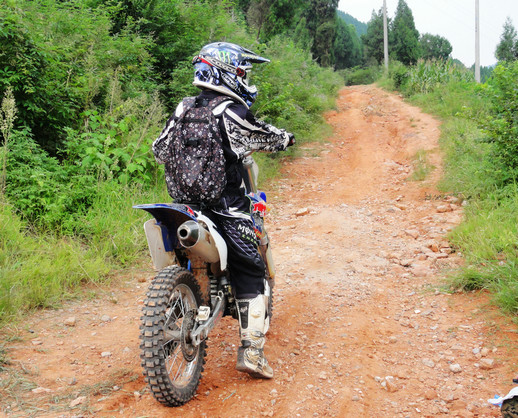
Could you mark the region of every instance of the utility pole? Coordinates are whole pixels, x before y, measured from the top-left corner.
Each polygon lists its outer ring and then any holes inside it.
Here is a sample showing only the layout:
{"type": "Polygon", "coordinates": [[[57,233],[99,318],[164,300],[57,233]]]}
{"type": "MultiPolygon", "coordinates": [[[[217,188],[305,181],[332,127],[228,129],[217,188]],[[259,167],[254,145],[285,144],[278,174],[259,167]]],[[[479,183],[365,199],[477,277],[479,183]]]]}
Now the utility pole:
{"type": "Polygon", "coordinates": [[[480,37],[479,16],[479,0],[475,0],[475,80],[480,84],[480,37]]]}
{"type": "Polygon", "coordinates": [[[384,0],[383,3],[383,16],[384,38],[384,54],[385,70],[388,71],[389,60],[388,57],[388,34],[387,15],[386,0],[384,0]]]}

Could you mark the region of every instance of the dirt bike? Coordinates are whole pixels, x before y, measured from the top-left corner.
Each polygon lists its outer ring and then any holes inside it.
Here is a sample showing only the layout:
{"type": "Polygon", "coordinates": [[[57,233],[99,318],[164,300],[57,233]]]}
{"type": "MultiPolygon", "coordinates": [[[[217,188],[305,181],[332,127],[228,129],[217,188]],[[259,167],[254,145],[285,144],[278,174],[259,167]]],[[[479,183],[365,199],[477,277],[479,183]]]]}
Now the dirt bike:
{"type": "MultiPolygon", "coordinates": [[[[216,226],[200,207],[178,203],[137,205],[133,207],[149,212],[154,218],[147,221],[144,226],[149,248],[154,266],[159,272],[149,285],[141,319],[140,334],[141,363],[146,381],[155,399],[166,406],[179,406],[185,404],[195,395],[204,368],[208,335],[223,316],[230,315],[237,320],[238,316],[234,295],[227,273],[227,247],[216,226]]],[[[259,243],[259,251],[266,265],[265,293],[268,297],[267,322],[271,320],[275,271],[267,233],[264,227],[264,218],[267,210],[265,193],[257,191],[256,184],[258,169],[250,155],[242,161],[247,173],[251,200],[253,204],[252,218],[259,243]]]]}

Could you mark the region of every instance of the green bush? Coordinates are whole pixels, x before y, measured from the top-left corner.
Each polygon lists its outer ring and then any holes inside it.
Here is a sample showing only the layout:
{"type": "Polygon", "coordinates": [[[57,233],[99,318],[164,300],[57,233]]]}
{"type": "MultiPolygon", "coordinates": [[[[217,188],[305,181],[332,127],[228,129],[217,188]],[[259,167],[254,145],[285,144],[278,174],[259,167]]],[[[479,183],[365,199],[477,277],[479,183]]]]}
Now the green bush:
{"type": "Polygon", "coordinates": [[[489,96],[491,103],[491,115],[486,126],[486,130],[489,136],[489,141],[495,144],[495,151],[492,156],[495,161],[500,161],[505,169],[503,173],[503,180],[505,183],[517,181],[518,177],[518,92],[516,85],[518,78],[518,60],[517,62],[499,65],[494,69],[492,78],[488,82],[484,93],[489,96]]]}
{"type": "Polygon", "coordinates": [[[382,71],[380,67],[371,66],[366,68],[356,67],[349,69],[340,71],[340,74],[342,74],[344,81],[345,86],[357,85],[361,85],[372,84],[380,78],[382,71]]]}

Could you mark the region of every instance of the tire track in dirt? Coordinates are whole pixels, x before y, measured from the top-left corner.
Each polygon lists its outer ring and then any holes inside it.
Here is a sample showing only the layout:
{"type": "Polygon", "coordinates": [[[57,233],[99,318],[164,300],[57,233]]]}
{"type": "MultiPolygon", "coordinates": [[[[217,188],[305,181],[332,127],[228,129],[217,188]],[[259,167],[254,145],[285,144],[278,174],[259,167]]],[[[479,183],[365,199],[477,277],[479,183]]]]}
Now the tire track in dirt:
{"type": "Polygon", "coordinates": [[[264,416],[295,417],[331,416],[338,417],[499,416],[499,411],[486,402],[496,393],[507,393],[517,359],[513,349],[516,334],[500,320],[497,312],[488,306],[486,296],[475,294],[448,294],[438,287],[445,269],[463,262],[448,246],[445,235],[463,217],[460,202],[436,192],[435,185],[441,174],[441,156],[438,150],[439,123],[397,97],[373,86],[358,86],[341,90],[336,109],[325,116],[335,131],[327,143],[304,145],[304,156],[284,165],[282,178],[267,188],[272,209],[268,221],[277,269],[274,314],[265,352],[276,373],[272,381],[255,380],[234,370],[238,336],[237,322],[226,317],[210,337],[206,369],[195,399],[182,407],[171,409],[159,405],[147,391],[141,374],[138,346],[138,317],[151,270],[136,272],[99,298],[69,305],[60,311],[38,313],[16,331],[23,339],[11,344],[9,354],[14,365],[0,376],[20,383],[3,392],[2,409],[9,416],[42,416],[257,417],[264,416]],[[410,181],[416,152],[424,151],[435,170],[423,181],[410,181]],[[78,318],[74,327],[66,327],[62,321],[72,315],[78,318]],[[84,396],[84,401],[71,409],[70,402],[84,396]],[[50,392],[32,393],[37,386],[50,392]]]}

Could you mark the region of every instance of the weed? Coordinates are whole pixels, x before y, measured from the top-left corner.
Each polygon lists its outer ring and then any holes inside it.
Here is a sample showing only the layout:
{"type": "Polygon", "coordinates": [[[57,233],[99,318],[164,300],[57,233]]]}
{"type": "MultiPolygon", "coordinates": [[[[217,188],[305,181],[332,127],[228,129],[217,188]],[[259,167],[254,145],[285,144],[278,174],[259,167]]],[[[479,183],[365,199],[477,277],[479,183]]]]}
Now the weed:
{"type": "Polygon", "coordinates": [[[414,169],[410,177],[410,180],[415,181],[422,181],[426,179],[426,178],[435,167],[428,162],[427,153],[425,150],[419,150],[414,157],[413,162],[414,169]]]}

